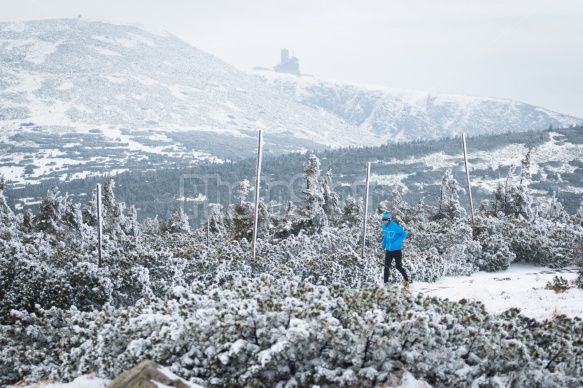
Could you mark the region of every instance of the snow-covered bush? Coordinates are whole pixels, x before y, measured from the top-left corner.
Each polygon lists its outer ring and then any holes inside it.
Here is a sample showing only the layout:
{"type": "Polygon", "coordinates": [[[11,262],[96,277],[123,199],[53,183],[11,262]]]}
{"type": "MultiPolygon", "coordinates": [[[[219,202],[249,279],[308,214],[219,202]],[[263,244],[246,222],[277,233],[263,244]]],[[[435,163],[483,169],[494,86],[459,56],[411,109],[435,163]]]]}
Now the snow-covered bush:
{"type": "MultiPolygon", "coordinates": [[[[178,210],[170,220],[147,220],[139,226],[135,207],[124,214],[124,205],[115,201],[112,181],[104,189],[103,266],[97,264],[96,207],[93,202],[82,209],[51,189],[38,214],[14,215],[7,205],[0,185],[0,326],[0,385],[25,378],[67,380],[92,370],[108,378],[148,357],[197,382],[212,386],[373,386],[388,381],[392,372],[403,368],[437,386],[533,385],[572,386],[581,378],[581,362],[575,350],[583,344],[571,334],[581,330],[581,322],[558,317],[552,323],[535,323],[512,311],[500,317],[489,317],[479,305],[400,295],[395,288],[381,285],[384,259],[378,215],[369,214],[364,257],[362,253],[362,200],[345,198],[343,215],[338,211],[338,198],[331,189],[331,173],[319,180],[319,160],[311,156],[305,168],[307,186],[299,208],[290,203],[284,217],[274,215],[269,205],[259,203],[261,226],[253,258],[250,249],[252,204],[245,201],[249,183],[242,182],[239,207],[214,207],[207,226],[190,232],[184,212],[178,210]]],[[[505,269],[514,261],[528,261],[553,267],[572,264],[582,257],[577,244],[583,242],[583,211],[570,218],[553,199],[533,206],[522,182],[498,190],[492,210],[486,205],[476,217],[476,241],[469,220],[462,214],[451,174],[445,177],[441,210],[420,203],[410,207],[395,189],[391,206],[383,201],[378,208],[390,211],[409,234],[403,249],[403,264],[413,281],[435,281],[446,275],[469,275],[478,270],[496,271],[505,269]]],[[[390,282],[401,283],[400,273],[390,272],[390,282]]]]}
{"type": "Polygon", "coordinates": [[[435,275],[423,278],[427,282],[431,278],[436,280],[445,275],[470,275],[478,270],[477,262],[482,255],[480,243],[472,240],[472,233],[471,226],[467,220],[456,220],[442,219],[437,221],[429,221],[411,226],[405,226],[409,231],[410,236],[407,241],[409,241],[417,255],[431,254],[440,257],[443,263],[443,267],[435,275]]]}
{"type": "MultiPolygon", "coordinates": [[[[97,268],[97,242],[94,206],[78,207],[51,189],[39,214],[19,218],[3,206],[2,214],[7,223],[1,236],[2,251],[0,320],[10,322],[9,311],[13,308],[34,311],[36,304],[43,308],[75,306],[82,311],[97,309],[107,302],[116,306],[131,305],[149,293],[160,296],[173,287],[199,281],[206,285],[221,285],[237,276],[254,277],[266,272],[279,279],[307,280],[321,286],[341,282],[355,287],[381,282],[384,253],[380,246],[382,238],[377,215],[369,215],[365,256],[361,258],[362,242],[361,231],[362,217],[360,204],[347,218],[336,214],[336,196],[329,188],[331,176],[320,182],[317,158],[311,157],[305,172],[311,188],[304,191],[305,198],[298,211],[292,205],[280,220],[262,204],[264,225],[256,245],[257,257],[250,256],[250,237],[249,211],[239,215],[233,207],[214,209],[211,227],[188,232],[182,211],[177,211],[169,221],[151,220],[141,226],[137,224],[135,207],[123,215],[124,205],[116,202],[111,181],[104,190],[104,211],[107,217],[103,238],[103,268],[97,268]],[[300,218],[326,210],[331,222],[323,218],[309,228],[300,227],[300,218]],[[323,191],[330,202],[321,201],[323,191]]],[[[424,216],[435,212],[421,202],[411,208],[395,189],[390,210],[410,235],[404,245],[404,266],[415,281],[435,281],[445,275],[469,275],[478,270],[496,271],[505,269],[514,261],[529,261],[554,267],[573,264],[577,256],[573,246],[583,239],[583,228],[575,215],[572,222],[559,222],[539,216],[533,219],[484,213],[476,217],[477,242],[473,238],[469,218],[446,217],[430,221],[424,216]]],[[[240,202],[252,207],[245,199],[248,192],[248,182],[244,181],[240,189],[240,202]]],[[[401,282],[395,271],[391,270],[390,281],[401,282]]],[[[385,209],[390,205],[386,202],[378,206],[385,209]]]]}
{"type": "Polygon", "coordinates": [[[405,370],[435,386],[468,386],[496,381],[505,386],[535,386],[543,382],[550,387],[576,386],[583,376],[583,366],[577,356],[582,339],[571,334],[583,330],[582,321],[559,316],[552,321],[539,322],[526,318],[514,308],[499,316],[488,315],[481,303],[459,302],[402,294],[396,288],[368,285],[355,289],[342,284],[319,286],[310,283],[280,280],[265,275],[254,279],[236,278],[220,287],[215,285],[207,287],[196,282],[187,287],[176,286],[161,298],[149,295],[132,306],[115,308],[107,303],[100,311],[82,312],[74,308],[68,310],[39,308],[33,313],[12,311],[13,324],[0,327],[0,385],[23,379],[34,382],[44,377],[66,382],[83,373],[93,372],[102,377],[111,378],[147,358],[167,367],[180,376],[210,387],[253,386],[382,386],[397,370],[405,370]]]}
{"type": "Polygon", "coordinates": [[[577,263],[576,261],[577,271],[577,277],[575,280],[575,286],[581,289],[583,289],[583,243],[579,243],[573,249],[575,257],[577,257],[577,263]]]}
{"type": "Polygon", "coordinates": [[[508,269],[509,265],[513,262],[516,256],[511,250],[509,244],[502,236],[495,234],[481,241],[481,256],[478,261],[478,265],[481,270],[492,272],[502,271],[508,269]]]}
{"type": "Polygon", "coordinates": [[[566,291],[570,289],[571,287],[569,283],[564,277],[560,276],[555,276],[552,281],[553,282],[547,282],[547,284],[544,289],[547,289],[552,290],[558,293],[561,293],[566,291]]]}
{"type": "Polygon", "coordinates": [[[507,269],[511,263],[515,260],[516,254],[511,250],[509,241],[505,238],[504,231],[505,222],[499,218],[488,216],[476,217],[476,223],[477,237],[481,247],[481,253],[477,263],[479,269],[491,272],[501,271],[507,269]]]}
{"type": "MultiPolygon", "coordinates": [[[[413,282],[417,281],[434,282],[440,279],[445,274],[447,265],[446,260],[435,248],[421,251],[410,251],[405,250],[404,254],[406,258],[403,265],[413,282]]],[[[390,272],[390,282],[395,283],[400,282],[400,274],[396,273],[396,269],[390,272]]]]}

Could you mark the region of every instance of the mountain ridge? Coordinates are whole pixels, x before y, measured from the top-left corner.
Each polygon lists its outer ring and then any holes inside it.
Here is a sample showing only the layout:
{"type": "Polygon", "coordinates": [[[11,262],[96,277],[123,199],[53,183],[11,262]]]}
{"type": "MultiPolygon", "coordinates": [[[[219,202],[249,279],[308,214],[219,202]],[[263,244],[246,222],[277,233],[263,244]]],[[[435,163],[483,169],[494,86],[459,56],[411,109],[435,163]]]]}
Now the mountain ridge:
{"type": "Polygon", "coordinates": [[[255,70],[252,74],[282,91],[291,95],[304,104],[324,109],[341,117],[347,122],[367,131],[381,136],[388,132],[389,136],[384,136],[385,141],[433,139],[458,135],[463,132],[473,135],[546,129],[550,127],[564,127],[581,124],[581,119],[551,111],[544,108],[507,99],[449,94],[352,83],[308,77],[301,78],[289,75],[261,70],[255,70]],[[497,120],[494,115],[503,117],[497,120]]]}

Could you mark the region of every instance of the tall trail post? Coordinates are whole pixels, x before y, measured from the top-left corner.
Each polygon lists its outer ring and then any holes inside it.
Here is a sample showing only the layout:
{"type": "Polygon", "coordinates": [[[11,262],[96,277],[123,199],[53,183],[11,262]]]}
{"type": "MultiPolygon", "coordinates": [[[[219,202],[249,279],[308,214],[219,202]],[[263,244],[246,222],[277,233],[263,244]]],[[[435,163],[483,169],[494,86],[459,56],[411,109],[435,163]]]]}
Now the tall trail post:
{"type": "Polygon", "coordinates": [[[462,144],[464,160],[465,169],[467,186],[469,201],[471,219],[473,240],[477,240],[477,237],[475,229],[474,216],[474,210],[472,197],[471,192],[471,188],[469,172],[468,168],[467,155],[466,141],[465,137],[465,133],[462,133],[462,144]]]}
{"type": "Polygon", "coordinates": [[[97,193],[96,194],[97,221],[97,229],[98,241],[97,245],[98,255],[98,267],[102,267],[102,213],[101,208],[102,210],[101,201],[101,185],[97,183],[96,189],[97,193]]]}
{"type": "Polygon", "coordinates": [[[210,242],[210,218],[211,217],[207,218],[207,225],[206,242],[206,248],[207,252],[209,250],[210,242]]]}
{"type": "Polygon", "coordinates": [[[366,173],[365,186],[364,199],[363,222],[362,243],[361,258],[365,259],[364,258],[365,254],[366,232],[367,227],[368,199],[369,195],[368,195],[370,175],[371,162],[367,162],[366,173]]]}
{"type": "Polygon", "coordinates": [[[256,257],[256,245],[258,226],[259,212],[259,208],[260,196],[259,198],[260,184],[261,165],[262,157],[262,130],[259,130],[258,135],[258,147],[257,166],[256,171],[255,194],[254,221],[253,226],[253,234],[251,247],[252,251],[252,257],[256,257]]]}

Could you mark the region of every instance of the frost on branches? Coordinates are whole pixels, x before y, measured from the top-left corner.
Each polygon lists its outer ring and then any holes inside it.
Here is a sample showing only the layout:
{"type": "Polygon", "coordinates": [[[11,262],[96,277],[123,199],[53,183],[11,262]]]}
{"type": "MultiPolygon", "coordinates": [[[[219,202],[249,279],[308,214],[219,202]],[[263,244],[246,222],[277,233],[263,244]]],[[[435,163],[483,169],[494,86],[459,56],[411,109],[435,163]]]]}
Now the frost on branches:
{"type": "MultiPolygon", "coordinates": [[[[368,227],[366,256],[361,257],[363,209],[361,198],[340,198],[333,190],[331,171],[321,178],[318,157],[310,155],[304,167],[306,186],[301,204],[286,203],[284,215],[274,213],[273,204],[259,203],[260,226],[255,258],[250,256],[253,205],[246,200],[250,183],[242,181],[237,205],[213,206],[208,224],[191,231],[186,214],[178,208],[169,220],[147,219],[138,223],[137,210],[115,200],[113,180],[104,184],[103,201],[104,226],[102,267],[97,266],[97,247],[95,193],[90,204],[75,204],[55,187],[49,190],[37,213],[15,214],[5,203],[3,178],[0,184],[0,386],[24,379],[31,381],[47,378],[66,381],[92,371],[108,379],[148,357],[181,376],[207,386],[379,386],[403,369],[436,386],[505,385],[575,386],[581,378],[581,321],[558,317],[553,322],[535,322],[512,310],[500,316],[488,316],[481,305],[397,295],[394,289],[382,287],[382,234],[378,228],[368,227]]],[[[477,239],[473,240],[470,219],[459,205],[456,183],[450,170],[443,175],[441,199],[435,204],[408,204],[399,191],[376,207],[380,213],[388,210],[410,235],[404,246],[404,267],[415,281],[434,281],[445,275],[469,275],[480,270],[499,271],[518,261],[558,267],[580,263],[583,234],[583,211],[569,216],[555,198],[536,198],[529,193],[526,171],[515,180],[513,169],[490,201],[483,202],[475,217],[477,239]]],[[[367,214],[369,225],[378,225],[378,214],[367,214]]],[[[400,275],[391,273],[393,282],[400,275]]]]}
{"type": "Polygon", "coordinates": [[[162,297],[147,295],[132,306],[116,308],[107,303],[100,311],[82,312],[76,309],[38,308],[31,314],[14,310],[11,315],[12,325],[1,326],[0,381],[5,384],[24,378],[33,381],[41,378],[68,381],[81,374],[92,372],[109,379],[147,358],[167,367],[174,373],[193,382],[210,387],[270,386],[276,387],[317,385],[324,387],[353,386],[371,387],[381,385],[405,370],[435,386],[522,386],[577,387],[582,378],[583,366],[580,357],[581,337],[572,336],[583,329],[581,321],[560,316],[549,322],[536,322],[521,315],[514,308],[499,316],[488,315],[481,303],[457,302],[402,294],[394,288],[370,284],[357,289],[338,284],[319,286],[306,282],[278,280],[266,274],[253,279],[235,278],[221,286],[206,287],[199,282],[172,288],[162,297]]]}

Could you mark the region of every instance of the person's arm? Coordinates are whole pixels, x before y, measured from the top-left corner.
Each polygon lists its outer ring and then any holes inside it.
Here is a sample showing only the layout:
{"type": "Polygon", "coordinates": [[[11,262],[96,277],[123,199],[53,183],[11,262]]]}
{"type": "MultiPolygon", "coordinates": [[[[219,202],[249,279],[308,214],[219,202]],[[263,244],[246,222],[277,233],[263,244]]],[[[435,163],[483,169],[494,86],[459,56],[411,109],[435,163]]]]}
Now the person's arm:
{"type": "Polygon", "coordinates": [[[402,244],[402,243],[406,238],[408,235],[406,231],[399,225],[397,223],[398,228],[397,237],[394,242],[396,244],[402,244]]]}

